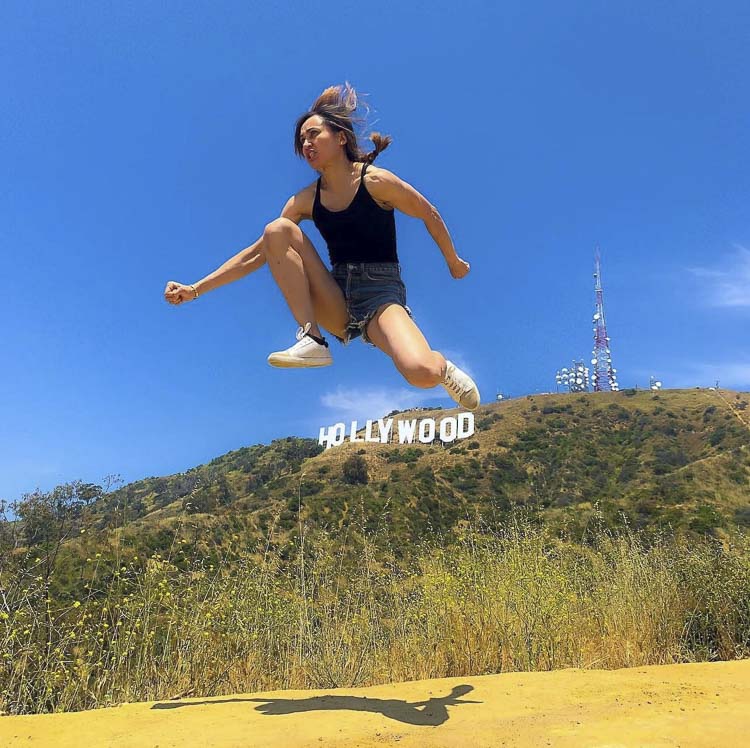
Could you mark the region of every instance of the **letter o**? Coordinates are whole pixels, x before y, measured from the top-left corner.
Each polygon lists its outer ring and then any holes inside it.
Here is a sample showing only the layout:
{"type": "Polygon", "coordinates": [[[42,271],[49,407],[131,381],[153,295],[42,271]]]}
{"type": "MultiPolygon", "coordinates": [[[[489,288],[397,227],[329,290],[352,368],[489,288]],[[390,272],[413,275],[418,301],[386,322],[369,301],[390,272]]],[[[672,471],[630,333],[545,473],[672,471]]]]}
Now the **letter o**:
{"type": "Polygon", "coordinates": [[[346,427],[344,423],[338,423],[333,426],[329,432],[329,443],[334,446],[338,446],[344,442],[346,434],[346,427]]]}
{"type": "Polygon", "coordinates": [[[444,442],[451,442],[455,440],[457,432],[457,420],[453,417],[446,417],[441,420],[440,425],[440,439],[444,442]],[[450,434],[448,428],[450,426],[450,434]]]}
{"type": "Polygon", "coordinates": [[[427,418],[420,421],[419,432],[419,441],[423,443],[429,443],[433,441],[435,437],[435,421],[431,418],[427,418]]]}

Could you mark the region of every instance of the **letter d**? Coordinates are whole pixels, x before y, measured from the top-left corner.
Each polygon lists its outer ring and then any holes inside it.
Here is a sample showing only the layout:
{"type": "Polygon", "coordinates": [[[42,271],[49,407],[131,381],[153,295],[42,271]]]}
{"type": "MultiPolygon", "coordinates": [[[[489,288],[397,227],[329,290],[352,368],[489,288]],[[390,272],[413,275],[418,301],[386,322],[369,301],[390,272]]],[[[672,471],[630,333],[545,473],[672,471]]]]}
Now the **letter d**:
{"type": "Polygon", "coordinates": [[[474,413],[459,413],[457,417],[458,426],[457,433],[457,438],[463,439],[475,434],[475,430],[474,413]]]}

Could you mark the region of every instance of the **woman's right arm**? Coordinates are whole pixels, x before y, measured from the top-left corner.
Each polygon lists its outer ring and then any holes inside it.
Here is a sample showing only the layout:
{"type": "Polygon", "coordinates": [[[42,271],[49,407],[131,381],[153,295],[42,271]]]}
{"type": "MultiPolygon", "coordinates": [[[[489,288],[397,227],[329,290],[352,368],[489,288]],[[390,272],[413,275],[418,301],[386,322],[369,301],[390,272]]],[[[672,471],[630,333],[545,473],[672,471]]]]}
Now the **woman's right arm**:
{"type": "Polygon", "coordinates": [[[174,281],[168,281],[164,294],[166,300],[174,305],[196,298],[196,292],[199,296],[218,287],[242,278],[260,268],[266,261],[262,246],[262,236],[250,246],[242,250],[230,258],[217,269],[202,279],[191,285],[180,284],[174,281]]]}
{"type": "Polygon", "coordinates": [[[262,236],[253,244],[239,252],[210,274],[196,283],[194,285],[199,295],[246,276],[263,266],[266,261],[262,246],[262,236]]]}
{"type": "MultiPolygon", "coordinates": [[[[168,281],[164,294],[166,300],[175,305],[194,299],[201,295],[218,287],[242,278],[263,266],[266,261],[263,245],[263,235],[258,240],[232,257],[210,274],[192,285],[181,284],[174,281],[168,281]]],[[[280,217],[287,218],[298,224],[302,220],[311,216],[315,182],[289,199],[282,210],[280,217]]]]}

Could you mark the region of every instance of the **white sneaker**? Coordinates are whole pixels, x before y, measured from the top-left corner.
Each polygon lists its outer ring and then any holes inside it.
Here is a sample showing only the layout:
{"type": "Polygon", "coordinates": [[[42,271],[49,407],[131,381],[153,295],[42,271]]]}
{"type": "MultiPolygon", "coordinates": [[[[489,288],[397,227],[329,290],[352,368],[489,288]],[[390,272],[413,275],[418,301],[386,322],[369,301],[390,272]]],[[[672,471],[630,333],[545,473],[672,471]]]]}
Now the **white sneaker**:
{"type": "Polygon", "coordinates": [[[285,368],[298,367],[320,367],[332,365],[332,357],[327,343],[323,346],[307,334],[312,324],[308,322],[305,326],[298,329],[296,336],[298,342],[286,350],[272,353],[268,357],[268,363],[272,366],[285,368]]]}
{"type": "Polygon", "coordinates": [[[462,406],[470,410],[476,409],[480,402],[480,394],[476,385],[470,377],[451,362],[446,359],[446,371],[444,380],[442,384],[453,400],[462,406]]]}

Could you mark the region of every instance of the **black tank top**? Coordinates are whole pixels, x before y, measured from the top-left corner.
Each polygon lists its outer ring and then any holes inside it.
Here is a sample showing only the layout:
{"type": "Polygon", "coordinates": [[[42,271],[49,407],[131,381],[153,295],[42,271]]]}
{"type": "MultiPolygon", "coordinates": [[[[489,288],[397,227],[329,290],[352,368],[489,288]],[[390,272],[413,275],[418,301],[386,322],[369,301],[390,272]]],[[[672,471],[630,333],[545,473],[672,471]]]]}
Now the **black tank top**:
{"type": "Polygon", "coordinates": [[[361,174],[359,187],[350,205],[342,211],[329,211],[320,203],[320,190],[321,178],[318,179],[312,213],[313,222],[327,244],[331,264],[354,262],[398,262],[394,211],[381,208],[370,195],[364,184],[364,177],[368,164],[364,164],[361,174]]]}

